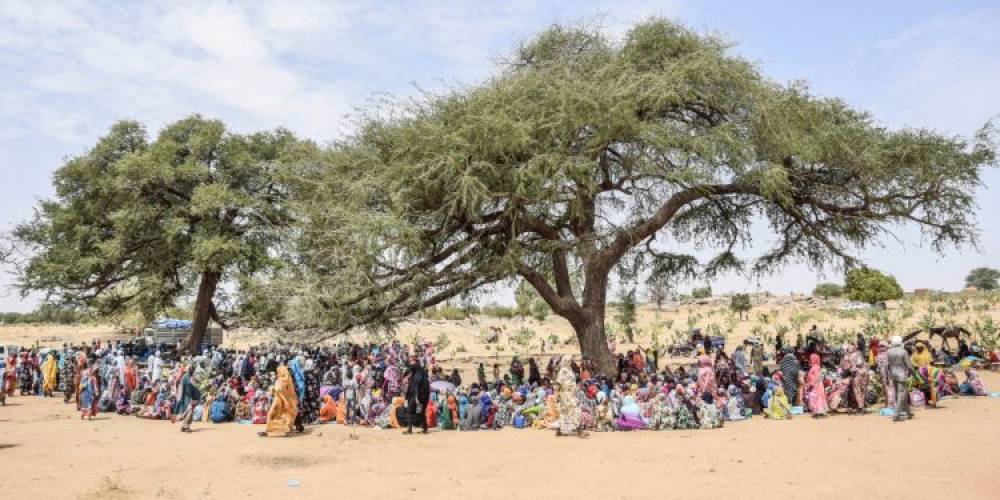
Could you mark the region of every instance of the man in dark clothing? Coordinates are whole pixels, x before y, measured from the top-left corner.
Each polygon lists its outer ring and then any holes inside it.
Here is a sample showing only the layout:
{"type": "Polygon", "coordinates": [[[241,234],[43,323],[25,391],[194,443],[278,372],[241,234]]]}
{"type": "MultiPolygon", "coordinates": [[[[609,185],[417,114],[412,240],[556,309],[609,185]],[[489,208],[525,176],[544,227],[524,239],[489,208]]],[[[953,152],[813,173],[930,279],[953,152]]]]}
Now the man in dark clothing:
{"type": "Polygon", "coordinates": [[[424,411],[429,401],[430,393],[430,386],[428,377],[426,371],[419,363],[416,356],[411,356],[407,370],[407,375],[409,379],[406,392],[407,408],[407,430],[404,434],[412,434],[412,428],[415,421],[419,420],[422,427],[422,433],[428,433],[428,426],[426,417],[424,411]]]}

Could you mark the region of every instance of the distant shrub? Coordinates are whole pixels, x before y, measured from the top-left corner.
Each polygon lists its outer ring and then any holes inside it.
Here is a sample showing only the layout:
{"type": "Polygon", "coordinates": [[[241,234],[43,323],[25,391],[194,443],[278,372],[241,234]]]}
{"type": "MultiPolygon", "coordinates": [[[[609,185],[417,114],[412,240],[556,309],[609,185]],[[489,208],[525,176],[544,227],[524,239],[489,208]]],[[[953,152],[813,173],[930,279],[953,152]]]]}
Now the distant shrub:
{"type": "Polygon", "coordinates": [[[481,313],[486,316],[501,319],[509,319],[513,318],[518,314],[514,307],[503,306],[496,304],[488,304],[482,308],[481,313]]]}
{"type": "Polygon", "coordinates": [[[827,299],[835,297],[840,297],[844,292],[844,286],[834,283],[821,283],[816,286],[812,292],[814,296],[818,296],[827,299]]]}

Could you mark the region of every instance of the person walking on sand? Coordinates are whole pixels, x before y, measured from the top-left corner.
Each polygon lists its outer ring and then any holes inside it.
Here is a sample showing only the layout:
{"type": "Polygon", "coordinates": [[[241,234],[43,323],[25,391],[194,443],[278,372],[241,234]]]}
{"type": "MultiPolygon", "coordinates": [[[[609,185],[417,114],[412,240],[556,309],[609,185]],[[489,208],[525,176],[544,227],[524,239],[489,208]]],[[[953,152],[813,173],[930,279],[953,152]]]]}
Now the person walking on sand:
{"type": "Polygon", "coordinates": [[[430,387],[428,378],[426,372],[417,360],[416,356],[411,356],[407,370],[407,375],[409,380],[406,391],[407,407],[407,429],[404,434],[412,434],[412,429],[414,421],[419,421],[422,427],[422,433],[428,433],[428,426],[424,411],[429,401],[430,395],[430,387]]]}
{"type": "Polygon", "coordinates": [[[892,382],[896,398],[895,405],[895,414],[894,421],[900,421],[912,419],[913,415],[910,409],[909,402],[908,381],[911,375],[912,369],[910,357],[903,346],[903,342],[901,336],[893,336],[891,340],[891,346],[888,351],[887,358],[889,377],[892,382]]]}
{"type": "Polygon", "coordinates": [[[190,433],[193,416],[195,407],[202,399],[200,390],[196,387],[192,381],[192,377],[196,368],[192,365],[183,376],[180,382],[180,395],[174,409],[174,415],[180,415],[179,418],[182,422],[181,432],[190,433]]]}

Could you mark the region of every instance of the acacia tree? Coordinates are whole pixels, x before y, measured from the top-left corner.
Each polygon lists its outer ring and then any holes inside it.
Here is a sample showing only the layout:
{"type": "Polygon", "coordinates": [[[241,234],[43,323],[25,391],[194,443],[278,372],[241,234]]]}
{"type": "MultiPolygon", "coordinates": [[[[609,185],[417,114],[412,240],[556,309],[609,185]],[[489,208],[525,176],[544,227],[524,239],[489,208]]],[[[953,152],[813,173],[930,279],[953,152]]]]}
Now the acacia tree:
{"type": "Polygon", "coordinates": [[[362,118],[358,132],[335,148],[329,164],[299,172],[297,274],[288,282],[288,323],[327,329],[330,336],[359,325],[380,325],[470,290],[513,279],[524,279],[574,328],[583,354],[608,375],[616,370],[604,333],[609,278],[617,268],[644,269],[663,280],[704,278],[726,269],[766,272],[791,259],[821,266],[853,263],[852,254],[902,222],[918,223],[935,247],[962,243],[974,235],[973,194],[982,167],[995,161],[991,148],[923,130],[888,130],[839,100],[815,97],[800,85],[782,86],[763,77],[752,64],[732,54],[724,42],[660,19],[636,25],[620,43],[611,43],[597,31],[553,27],[519,48],[494,76],[482,84],[396,103],[362,118]],[[755,255],[737,255],[750,240],[750,223],[760,220],[774,231],[778,245],[755,255]],[[693,246],[718,249],[716,255],[703,263],[681,250],[693,246]]]}
{"type": "Polygon", "coordinates": [[[965,283],[967,287],[974,287],[980,290],[994,290],[998,288],[998,281],[1000,281],[1000,270],[986,267],[981,267],[971,270],[965,279],[965,283]]]}
{"type": "Polygon", "coordinates": [[[21,271],[19,286],[23,292],[43,291],[51,302],[85,307],[101,314],[114,314],[133,307],[149,318],[194,290],[193,331],[186,346],[191,350],[200,346],[210,318],[225,326],[213,301],[220,284],[230,279],[239,280],[268,267],[274,262],[268,252],[275,243],[276,228],[287,225],[286,191],[277,179],[278,163],[309,155],[314,149],[284,130],[243,136],[227,132],[221,122],[194,116],[165,127],[151,144],[142,125],[131,121],[118,122],[87,154],[71,159],[54,173],[55,198],[41,202],[33,219],[15,228],[14,238],[31,252],[21,271]]]}

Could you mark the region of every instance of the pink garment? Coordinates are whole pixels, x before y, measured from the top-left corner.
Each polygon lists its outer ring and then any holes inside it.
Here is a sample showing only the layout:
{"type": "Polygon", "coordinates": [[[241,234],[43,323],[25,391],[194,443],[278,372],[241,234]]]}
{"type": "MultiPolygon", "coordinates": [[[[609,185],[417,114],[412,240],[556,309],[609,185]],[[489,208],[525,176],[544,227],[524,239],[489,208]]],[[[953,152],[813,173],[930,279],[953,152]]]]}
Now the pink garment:
{"type": "Polygon", "coordinates": [[[698,357],[698,375],[697,386],[699,393],[703,393],[707,391],[714,396],[717,394],[716,385],[715,372],[712,360],[706,353],[698,357]]]}
{"type": "Polygon", "coordinates": [[[807,405],[810,411],[815,414],[824,414],[828,412],[828,406],[823,383],[822,369],[820,365],[820,357],[815,353],[810,356],[810,367],[805,378],[805,386],[804,390],[807,405]]]}

